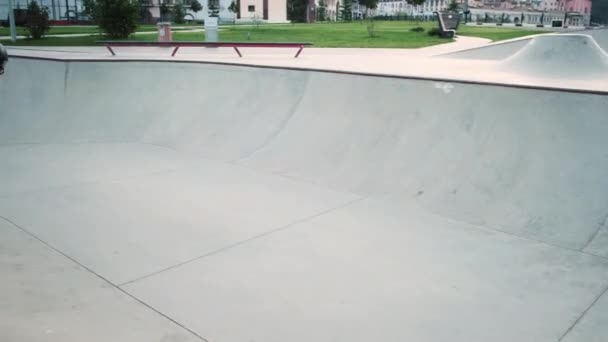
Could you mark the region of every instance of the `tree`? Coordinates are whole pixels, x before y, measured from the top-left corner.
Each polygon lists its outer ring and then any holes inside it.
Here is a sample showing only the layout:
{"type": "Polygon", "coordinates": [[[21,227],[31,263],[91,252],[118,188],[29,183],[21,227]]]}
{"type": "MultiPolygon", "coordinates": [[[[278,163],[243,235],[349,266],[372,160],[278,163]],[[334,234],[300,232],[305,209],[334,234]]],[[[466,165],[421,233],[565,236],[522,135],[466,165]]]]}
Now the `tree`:
{"type": "Polygon", "coordinates": [[[359,2],[360,4],[365,6],[366,8],[367,15],[369,18],[370,10],[373,10],[377,8],[378,0],[359,0],[359,2]]]}
{"type": "Polygon", "coordinates": [[[95,7],[95,0],[82,0],[82,9],[81,14],[88,16],[93,16],[93,12],[95,7]]]}
{"type": "Polygon", "coordinates": [[[407,3],[412,6],[419,6],[423,5],[426,1],[427,0],[406,0],[407,3]]]}
{"type": "Polygon", "coordinates": [[[235,18],[240,16],[240,8],[239,4],[235,1],[233,0],[229,6],[228,9],[230,12],[234,14],[235,18]]]}
{"type": "Polygon", "coordinates": [[[368,34],[371,38],[375,37],[375,24],[374,24],[371,11],[375,10],[377,8],[377,4],[378,0],[359,0],[360,4],[365,6],[366,8],[367,28],[368,34]]]}
{"type": "Polygon", "coordinates": [[[352,0],[343,0],[343,4],[340,10],[340,16],[341,20],[347,22],[351,22],[352,20],[352,0]]]}
{"type": "MultiPolygon", "coordinates": [[[[406,1],[409,5],[416,6],[420,6],[424,4],[426,0],[406,0],[406,1]]],[[[418,25],[419,23],[420,17],[419,15],[415,15],[415,20],[418,25]]]]}
{"type": "Polygon", "coordinates": [[[209,17],[219,17],[220,8],[219,4],[219,0],[209,0],[208,3],[208,13],[209,17]]]}
{"type": "Polygon", "coordinates": [[[176,3],[173,7],[172,9],[172,13],[173,19],[176,24],[183,24],[185,21],[184,16],[185,18],[186,13],[185,9],[181,3],[176,3]]]}
{"type": "Polygon", "coordinates": [[[319,0],[319,2],[317,8],[317,21],[326,21],[327,19],[327,6],[325,0],[319,0]]]}
{"type": "Polygon", "coordinates": [[[341,19],[340,16],[340,10],[341,8],[340,1],[337,1],[336,4],[336,8],[335,10],[336,16],[335,20],[337,21],[341,19]]]}
{"type": "Polygon", "coordinates": [[[290,21],[295,22],[307,22],[307,8],[308,0],[287,0],[287,16],[290,21]]]}
{"type": "Polygon", "coordinates": [[[455,1],[457,0],[451,0],[451,1],[448,6],[448,10],[450,11],[457,12],[459,7],[457,2],[455,1]]]}
{"type": "Polygon", "coordinates": [[[544,27],[544,18],[545,14],[543,11],[540,17],[540,23],[535,26],[539,27],[544,27]]]}
{"type": "Polygon", "coordinates": [[[592,22],[597,23],[603,23],[608,24],[608,2],[604,0],[593,0],[592,3],[591,10],[591,14],[592,22]]]}
{"type": "Polygon", "coordinates": [[[29,36],[33,39],[40,39],[43,35],[47,33],[49,29],[49,17],[47,9],[39,6],[36,0],[32,0],[28,5],[27,10],[27,18],[25,26],[29,33],[29,36]]]}
{"type": "Polygon", "coordinates": [[[190,10],[194,12],[195,13],[199,13],[197,12],[202,11],[203,7],[199,1],[197,0],[191,0],[190,5],[190,10]]]}
{"type": "Polygon", "coordinates": [[[172,18],[170,18],[171,14],[171,10],[165,1],[161,0],[162,2],[160,6],[160,16],[161,16],[160,20],[163,21],[168,21],[172,18]]]}
{"type": "Polygon", "coordinates": [[[419,6],[424,4],[426,0],[406,0],[407,3],[413,6],[419,6]]]}
{"type": "Polygon", "coordinates": [[[138,0],[139,13],[139,17],[138,19],[140,23],[150,23],[154,21],[154,19],[149,11],[149,8],[153,6],[152,5],[151,0],[138,0]]]}
{"type": "Polygon", "coordinates": [[[85,9],[91,16],[100,29],[113,39],[123,39],[127,37],[136,30],[137,26],[136,22],[139,14],[138,0],[94,0],[86,2],[85,9]]]}

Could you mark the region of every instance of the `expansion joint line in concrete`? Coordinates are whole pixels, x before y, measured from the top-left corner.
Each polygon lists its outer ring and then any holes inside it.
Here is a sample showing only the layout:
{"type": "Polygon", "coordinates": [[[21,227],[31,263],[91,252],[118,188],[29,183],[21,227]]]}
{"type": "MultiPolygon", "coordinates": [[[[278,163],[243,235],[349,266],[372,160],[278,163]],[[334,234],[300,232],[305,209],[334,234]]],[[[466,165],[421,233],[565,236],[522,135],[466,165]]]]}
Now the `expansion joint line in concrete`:
{"type": "Polygon", "coordinates": [[[487,231],[492,231],[509,236],[519,239],[530,241],[553,247],[560,249],[578,253],[602,259],[608,260],[608,257],[599,254],[595,254],[584,250],[586,246],[582,248],[578,248],[570,247],[560,244],[547,241],[541,239],[523,235],[518,234],[493,226],[487,226],[476,224],[461,220],[450,218],[433,211],[430,211],[432,214],[442,218],[449,221],[467,225],[476,229],[487,231]]]}
{"type": "Polygon", "coordinates": [[[585,316],[590,309],[598,302],[600,298],[608,292],[608,284],[593,301],[569,327],[560,337],[556,342],[562,342],[564,339],[585,316]]]}
{"type": "Polygon", "coordinates": [[[22,226],[3,216],[0,216],[0,219],[10,224],[41,243],[55,252],[76,264],[122,293],[126,295],[142,305],[175,324],[200,340],[206,342],[210,342],[192,330],[153,307],[142,300],[129,293],[99,274],[53,246],[29,231],[22,226]]]}
{"type": "Polygon", "coordinates": [[[583,251],[592,243],[594,239],[598,236],[602,229],[608,225],[608,214],[606,214],[601,222],[595,231],[590,237],[580,250],[583,251]]]}
{"type": "Polygon", "coordinates": [[[182,266],[201,259],[223,252],[256,240],[266,237],[270,235],[290,228],[297,225],[327,214],[334,211],[342,209],[362,200],[366,197],[360,197],[355,199],[312,215],[297,220],[290,223],[254,236],[220,248],[210,252],[187,260],[165,268],[140,277],[126,282],[119,285],[121,287],[159,274],[182,266]]]}

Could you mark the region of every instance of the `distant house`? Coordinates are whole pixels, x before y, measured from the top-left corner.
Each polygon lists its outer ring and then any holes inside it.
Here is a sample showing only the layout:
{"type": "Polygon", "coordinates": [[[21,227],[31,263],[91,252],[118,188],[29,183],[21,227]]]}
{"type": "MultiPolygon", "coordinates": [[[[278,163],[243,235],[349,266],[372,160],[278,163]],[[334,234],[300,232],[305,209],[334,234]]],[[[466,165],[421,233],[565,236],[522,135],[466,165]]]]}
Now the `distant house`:
{"type": "MultiPolygon", "coordinates": [[[[419,6],[410,5],[404,0],[380,0],[378,3],[377,15],[388,15],[392,16],[397,15],[422,16],[432,16],[434,12],[446,10],[451,2],[451,0],[428,0],[423,4],[419,6]]],[[[464,7],[465,0],[458,0],[456,1],[463,9],[464,7]]],[[[470,4],[474,2],[474,0],[470,0],[470,4]]]]}

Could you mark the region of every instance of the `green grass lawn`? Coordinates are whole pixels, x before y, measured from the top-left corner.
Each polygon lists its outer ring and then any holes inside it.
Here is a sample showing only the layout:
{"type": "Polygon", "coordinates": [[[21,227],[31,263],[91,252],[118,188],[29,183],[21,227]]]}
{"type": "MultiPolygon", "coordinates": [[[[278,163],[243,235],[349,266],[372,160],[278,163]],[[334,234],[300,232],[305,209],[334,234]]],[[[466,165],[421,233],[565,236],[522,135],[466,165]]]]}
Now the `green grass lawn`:
{"type": "MultiPolygon", "coordinates": [[[[413,22],[395,21],[375,21],[375,37],[369,37],[366,22],[301,24],[248,26],[232,25],[220,26],[220,41],[284,42],[309,42],[318,47],[331,47],[390,48],[419,48],[451,41],[429,35],[425,32],[413,32],[409,30],[419,25],[427,30],[437,26],[435,22],[424,22],[417,24],[413,22]]],[[[515,28],[463,26],[457,32],[461,35],[487,38],[496,41],[540,33],[542,31],[524,30],[515,28]]],[[[28,46],[82,46],[95,45],[95,41],[106,39],[101,36],[90,36],[86,37],[51,37],[36,41],[30,40],[18,40],[15,45],[28,46]]],[[[204,32],[173,32],[173,41],[204,41],[204,32]]],[[[133,35],[128,39],[152,41],[156,40],[156,35],[133,35]]],[[[143,26],[137,31],[155,30],[154,26],[143,26]]],[[[84,27],[92,33],[97,32],[95,27],[84,27]]],[[[10,41],[2,41],[7,45],[13,45],[10,41]]]]}
{"type": "Polygon", "coordinates": [[[490,39],[493,41],[497,41],[511,39],[535,34],[546,33],[547,31],[534,30],[528,29],[514,28],[494,27],[463,25],[458,28],[458,35],[466,36],[470,36],[490,39]]]}

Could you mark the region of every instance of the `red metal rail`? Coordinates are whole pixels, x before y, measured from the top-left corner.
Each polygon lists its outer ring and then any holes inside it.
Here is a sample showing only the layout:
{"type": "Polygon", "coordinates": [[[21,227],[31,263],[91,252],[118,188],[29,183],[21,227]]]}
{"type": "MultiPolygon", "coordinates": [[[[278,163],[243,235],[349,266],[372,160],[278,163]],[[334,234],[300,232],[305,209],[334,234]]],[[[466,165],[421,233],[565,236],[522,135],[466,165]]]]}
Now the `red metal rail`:
{"type": "Polygon", "coordinates": [[[214,48],[221,47],[232,47],[238,55],[240,57],[244,57],[238,47],[267,48],[298,48],[297,52],[293,58],[297,58],[301,53],[305,46],[313,45],[310,43],[274,43],[252,42],[169,42],[160,42],[138,41],[98,41],[98,43],[103,44],[114,57],[116,54],[112,47],[139,47],[143,46],[164,47],[172,47],[173,49],[171,55],[173,57],[181,47],[210,47],[214,48]]]}

